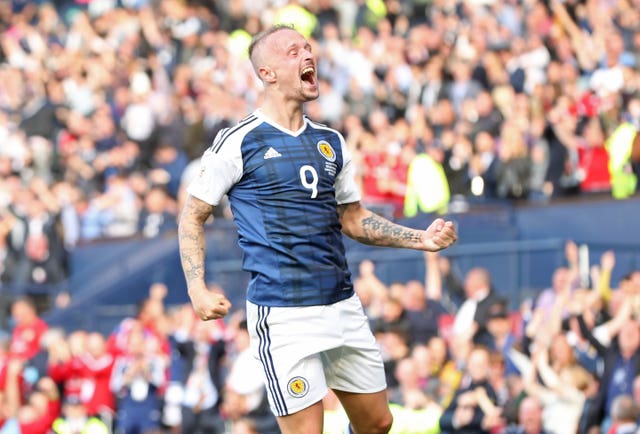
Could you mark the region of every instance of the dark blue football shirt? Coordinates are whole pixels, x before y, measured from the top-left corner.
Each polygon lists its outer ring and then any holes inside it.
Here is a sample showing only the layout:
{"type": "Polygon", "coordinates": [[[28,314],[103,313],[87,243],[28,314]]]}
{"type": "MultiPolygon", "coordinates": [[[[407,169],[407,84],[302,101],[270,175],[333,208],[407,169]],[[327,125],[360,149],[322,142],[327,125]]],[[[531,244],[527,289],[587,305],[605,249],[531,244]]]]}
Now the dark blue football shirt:
{"type": "Polygon", "coordinates": [[[244,251],[243,268],[251,274],[247,295],[248,300],[258,305],[275,306],[305,306],[329,304],[348,298],[354,293],[346,257],[336,205],[360,201],[360,194],[354,179],[354,167],[344,140],[339,132],[305,118],[301,129],[294,132],[277,125],[258,110],[232,127],[220,131],[211,146],[203,155],[199,173],[187,189],[190,194],[214,206],[227,194],[238,230],[240,245],[244,251]]]}

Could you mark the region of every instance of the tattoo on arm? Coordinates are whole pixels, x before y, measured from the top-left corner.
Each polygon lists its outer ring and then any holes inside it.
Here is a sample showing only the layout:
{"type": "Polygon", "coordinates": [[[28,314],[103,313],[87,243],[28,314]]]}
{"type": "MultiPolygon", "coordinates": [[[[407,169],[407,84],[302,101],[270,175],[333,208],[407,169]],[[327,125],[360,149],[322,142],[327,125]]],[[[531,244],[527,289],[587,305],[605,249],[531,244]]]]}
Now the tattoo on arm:
{"type": "Polygon", "coordinates": [[[372,213],[370,215],[362,219],[362,234],[357,240],[363,243],[382,246],[397,247],[410,247],[421,243],[421,232],[396,224],[376,214],[372,213]]]}
{"type": "Polygon", "coordinates": [[[206,252],[204,233],[204,223],[211,214],[213,209],[211,206],[199,200],[189,197],[186,202],[181,214],[178,233],[179,237],[179,249],[182,266],[186,281],[189,288],[194,284],[204,284],[205,252],[206,252]]]}
{"type": "Polygon", "coordinates": [[[396,224],[387,219],[367,210],[358,202],[354,203],[338,205],[338,213],[341,221],[346,229],[346,234],[356,240],[364,244],[370,245],[392,247],[415,248],[422,244],[422,231],[420,231],[396,224]]]}

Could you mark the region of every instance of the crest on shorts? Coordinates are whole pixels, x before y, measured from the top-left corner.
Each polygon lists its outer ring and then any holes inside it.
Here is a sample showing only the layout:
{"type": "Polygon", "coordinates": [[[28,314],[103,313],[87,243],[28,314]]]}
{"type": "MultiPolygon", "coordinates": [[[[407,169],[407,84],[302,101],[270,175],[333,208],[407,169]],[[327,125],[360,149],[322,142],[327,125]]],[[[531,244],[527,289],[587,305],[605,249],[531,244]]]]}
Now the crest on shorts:
{"type": "Polygon", "coordinates": [[[334,150],[330,144],[326,141],[322,140],[318,142],[317,147],[319,151],[323,156],[326,159],[331,162],[334,162],[336,159],[336,154],[334,150]]]}
{"type": "Polygon", "coordinates": [[[296,398],[300,398],[304,396],[308,393],[309,388],[307,380],[304,377],[296,376],[289,380],[287,385],[287,389],[290,395],[296,398]]]}

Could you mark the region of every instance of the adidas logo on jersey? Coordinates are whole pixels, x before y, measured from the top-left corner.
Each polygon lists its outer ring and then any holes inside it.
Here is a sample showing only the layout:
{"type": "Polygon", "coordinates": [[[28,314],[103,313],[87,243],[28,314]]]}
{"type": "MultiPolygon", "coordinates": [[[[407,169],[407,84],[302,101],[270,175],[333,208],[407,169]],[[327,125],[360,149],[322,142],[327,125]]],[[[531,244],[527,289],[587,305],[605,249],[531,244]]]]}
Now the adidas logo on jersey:
{"type": "Polygon", "coordinates": [[[283,156],[279,153],[279,152],[272,147],[270,147],[264,155],[264,159],[269,159],[279,157],[283,156]]]}

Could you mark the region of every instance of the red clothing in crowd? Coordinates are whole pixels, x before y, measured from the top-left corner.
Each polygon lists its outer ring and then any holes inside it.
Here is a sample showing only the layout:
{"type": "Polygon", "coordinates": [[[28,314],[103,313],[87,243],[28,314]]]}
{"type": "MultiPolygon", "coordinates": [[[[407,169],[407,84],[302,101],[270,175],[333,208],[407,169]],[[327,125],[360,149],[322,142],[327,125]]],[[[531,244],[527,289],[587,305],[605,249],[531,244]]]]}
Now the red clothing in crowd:
{"type": "Polygon", "coordinates": [[[142,326],[145,334],[156,339],[159,348],[165,355],[170,355],[171,349],[169,341],[165,335],[157,329],[153,323],[149,323],[141,324],[139,320],[132,318],[126,318],[121,322],[109,336],[107,342],[108,351],[115,357],[120,355],[127,354],[127,344],[130,331],[131,332],[132,328],[142,326]]]}
{"type": "Polygon", "coordinates": [[[48,329],[48,325],[42,319],[38,318],[32,324],[18,324],[14,329],[11,336],[10,355],[22,359],[30,359],[36,355],[40,350],[40,340],[42,336],[48,329]]]}
{"type": "Polygon", "coordinates": [[[82,356],[82,361],[85,368],[85,378],[83,390],[87,395],[85,401],[85,395],[81,396],[89,415],[95,415],[106,409],[115,411],[115,399],[114,395],[110,389],[110,380],[115,358],[110,354],[106,354],[101,357],[96,359],[89,355],[82,356]]]}
{"type": "Polygon", "coordinates": [[[68,362],[49,365],[49,375],[57,384],[63,384],[63,396],[78,396],[90,415],[95,415],[106,408],[115,411],[115,402],[113,394],[110,389],[109,384],[114,361],[114,357],[110,354],[106,354],[97,360],[88,355],[71,358],[68,362]]]}
{"type": "Polygon", "coordinates": [[[601,104],[599,98],[595,94],[590,92],[586,92],[576,101],[570,105],[569,109],[569,113],[574,116],[586,117],[593,118],[598,116],[599,110],[601,104]]]}
{"type": "Polygon", "coordinates": [[[28,434],[48,434],[52,425],[55,420],[61,413],[61,404],[59,400],[55,400],[48,403],[47,413],[41,416],[35,420],[27,423],[19,422],[21,433],[28,434]]]}
{"type": "Polygon", "coordinates": [[[611,189],[611,179],[609,169],[609,157],[606,149],[602,146],[582,147],[578,147],[578,165],[584,176],[580,184],[580,190],[587,192],[592,192],[607,191],[611,189]]]}
{"type": "Polygon", "coordinates": [[[78,357],[72,357],[70,360],[48,365],[48,374],[57,384],[62,385],[62,394],[64,397],[73,396],[81,397],[82,387],[84,379],[84,367],[80,358],[78,357]]]}
{"type": "MultiPolygon", "coordinates": [[[[6,387],[7,373],[7,368],[9,359],[9,355],[0,356],[0,391],[4,391],[6,387]]],[[[19,379],[20,390],[23,390],[25,386],[24,379],[21,373],[19,379]]]]}
{"type": "Polygon", "coordinates": [[[399,156],[393,156],[389,155],[385,152],[373,151],[365,151],[363,161],[363,175],[362,179],[363,199],[367,204],[391,204],[393,205],[397,215],[402,214],[397,211],[402,211],[404,207],[404,200],[408,166],[404,164],[399,156]]]}
{"type": "Polygon", "coordinates": [[[0,357],[0,390],[5,390],[6,386],[7,372],[7,364],[9,359],[7,355],[3,355],[5,356],[0,357]]]}

